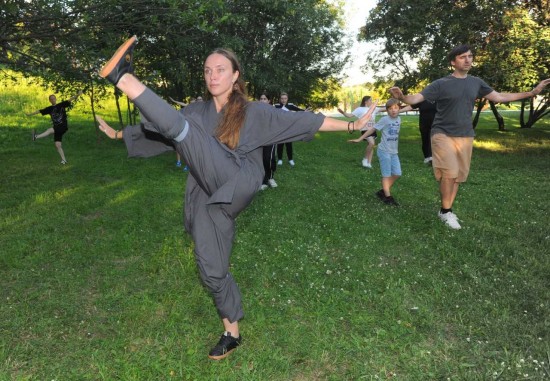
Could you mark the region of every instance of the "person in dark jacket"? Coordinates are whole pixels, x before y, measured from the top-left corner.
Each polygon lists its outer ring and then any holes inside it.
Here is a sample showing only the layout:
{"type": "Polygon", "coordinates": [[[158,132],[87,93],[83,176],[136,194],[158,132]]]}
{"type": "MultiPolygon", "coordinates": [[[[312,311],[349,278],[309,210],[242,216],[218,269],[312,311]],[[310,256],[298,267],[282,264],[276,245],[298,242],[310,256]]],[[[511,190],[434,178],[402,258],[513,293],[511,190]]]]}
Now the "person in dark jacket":
{"type": "MultiPolygon", "coordinates": [[[[277,165],[282,165],[283,163],[282,159],[284,148],[286,147],[288,161],[291,166],[295,166],[295,162],[293,159],[293,147],[292,142],[286,142],[277,145],[277,159],[278,157],[277,165]]],[[[288,102],[288,95],[285,91],[280,94],[280,103],[275,104],[274,107],[281,109],[285,111],[292,111],[296,112],[301,111],[309,111],[308,109],[304,110],[293,104],[288,102]]]]}
{"type": "Polygon", "coordinates": [[[431,138],[431,130],[435,117],[437,111],[435,102],[432,102],[425,100],[417,104],[409,105],[402,108],[401,112],[411,111],[417,109],[419,112],[419,128],[421,136],[422,145],[422,150],[424,157],[424,163],[431,165],[432,161],[431,138]]]}

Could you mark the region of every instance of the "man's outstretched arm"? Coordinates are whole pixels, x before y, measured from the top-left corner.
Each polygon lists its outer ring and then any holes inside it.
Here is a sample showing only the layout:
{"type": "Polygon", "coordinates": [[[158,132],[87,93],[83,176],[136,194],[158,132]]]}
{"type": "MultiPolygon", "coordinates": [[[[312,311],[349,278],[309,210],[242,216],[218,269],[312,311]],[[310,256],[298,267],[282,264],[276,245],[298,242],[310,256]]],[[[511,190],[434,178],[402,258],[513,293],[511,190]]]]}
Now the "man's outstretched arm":
{"type": "Polygon", "coordinates": [[[485,98],[493,102],[498,103],[505,103],[523,99],[533,97],[541,93],[544,88],[550,83],[550,79],[546,79],[542,81],[532,90],[528,92],[512,93],[501,93],[494,91],[485,96],[485,98]]]}
{"type": "Polygon", "coordinates": [[[407,104],[415,104],[420,103],[424,100],[424,96],[422,94],[418,93],[410,95],[404,95],[402,91],[399,87],[393,87],[389,89],[389,91],[394,99],[395,98],[407,104]]]}

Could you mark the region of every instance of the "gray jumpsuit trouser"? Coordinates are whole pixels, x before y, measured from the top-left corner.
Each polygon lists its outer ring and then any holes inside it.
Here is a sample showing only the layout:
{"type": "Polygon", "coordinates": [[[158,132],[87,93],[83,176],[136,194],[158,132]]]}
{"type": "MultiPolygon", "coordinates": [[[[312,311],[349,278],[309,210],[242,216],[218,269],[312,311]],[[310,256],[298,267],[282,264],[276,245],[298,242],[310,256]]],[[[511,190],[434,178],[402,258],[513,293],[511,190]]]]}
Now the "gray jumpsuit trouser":
{"type": "MultiPolygon", "coordinates": [[[[195,244],[195,258],[202,280],[213,296],[215,305],[221,318],[227,318],[231,323],[240,320],[244,315],[241,303],[241,295],[237,285],[229,270],[229,263],[235,232],[235,218],[252,200],[261,182],[262,172],[245,157],[240,157],[220,143],[203,128],[201,121],[185,116],[148,89],[133,101],[142,113],[155,127],[156,131],[168,139],[174,139],[176,143],[175,147],[189,166],[191,174],[188,178],[185,200],[185,228],[191,235],[195,244]]],[[[168,150],[164,143],[154,142],[159,144],[157,152],[141,153],[134,154],[129,150],[130,156],[151,156],[168,150]]],[[[135,131],[124,130],[124,138],[128,145],[135,131]]],[[[261,156],[261,146],[258,152],[261,156]]]]}

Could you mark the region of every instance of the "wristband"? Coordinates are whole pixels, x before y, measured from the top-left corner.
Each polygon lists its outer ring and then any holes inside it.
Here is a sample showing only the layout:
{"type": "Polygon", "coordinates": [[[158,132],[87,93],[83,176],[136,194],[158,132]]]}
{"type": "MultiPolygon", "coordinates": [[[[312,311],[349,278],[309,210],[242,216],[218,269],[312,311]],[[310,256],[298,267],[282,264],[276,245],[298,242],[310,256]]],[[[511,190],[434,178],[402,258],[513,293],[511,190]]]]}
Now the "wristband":
{"type": "Polygon", "coordinates": [[[348,133],[351,134],[355,131],[354,126],[354,121],[349,121],[348,124],[348,133]],[[352,128],[350,130],[350,126],[351,124],[352,128]]]}

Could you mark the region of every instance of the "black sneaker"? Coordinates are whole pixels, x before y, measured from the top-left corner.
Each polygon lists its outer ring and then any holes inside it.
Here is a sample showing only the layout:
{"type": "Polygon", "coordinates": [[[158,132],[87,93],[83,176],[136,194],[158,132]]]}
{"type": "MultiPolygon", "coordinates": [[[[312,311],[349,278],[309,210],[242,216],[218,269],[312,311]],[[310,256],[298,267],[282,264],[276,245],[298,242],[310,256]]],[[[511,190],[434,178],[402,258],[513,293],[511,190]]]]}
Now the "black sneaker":
{"type": "Polygon", "coordinates": [[[378,198],[383,201],[385,201],[386,197],[384,192],[383,189],[381,189],[375,193],[378,198]]]}
{"type": "Polygon", "coordinates": [[[36,131],[34,128],[32,131],[32,141],[36,141],[36,131]]]}
{"type": "Polygon", "coordinates": [[[226,357],[241,344],[242,340],[242,335],[237,338],[233,337],[229,332],[224,332],[216,346],[210,351],[208,357],[214,360],[220,360],[226,357]]]}
{"type": "Polygon", "coordinates": [[[387,196],[383,201],[385,204],[390,205],[398,206],[399,205],[393,197],[394,196],[387,196]]]}
{"type": "Polygon", "coordinates": [[[110,60],[104,66],[99,73],[100,77],[105,78],[115,85],[117,84],[122,76],[127,73],[133,73],[133,52],[134,48],[137,43],[137,36],[133,36],[119,47],[110,60]]]}

